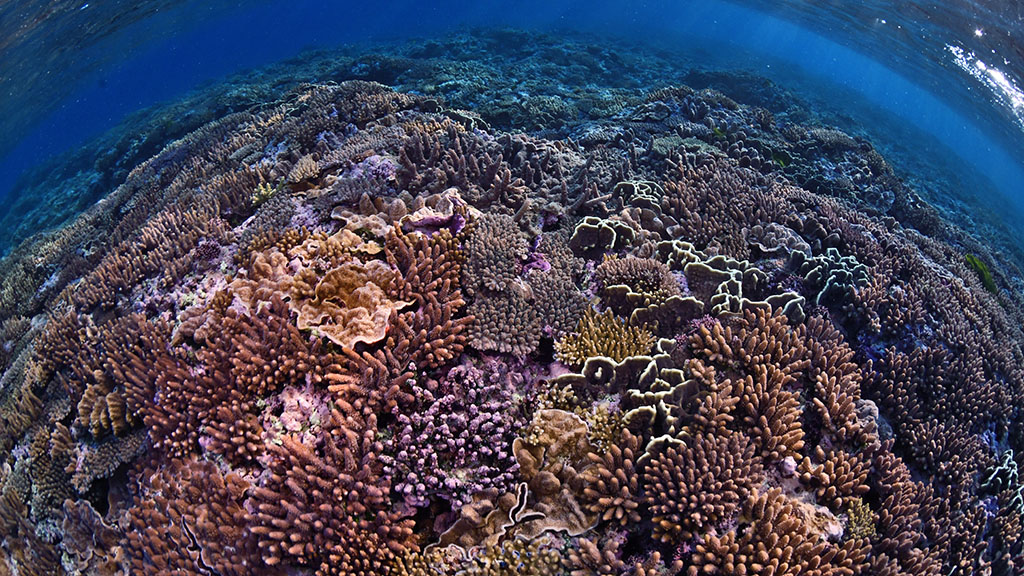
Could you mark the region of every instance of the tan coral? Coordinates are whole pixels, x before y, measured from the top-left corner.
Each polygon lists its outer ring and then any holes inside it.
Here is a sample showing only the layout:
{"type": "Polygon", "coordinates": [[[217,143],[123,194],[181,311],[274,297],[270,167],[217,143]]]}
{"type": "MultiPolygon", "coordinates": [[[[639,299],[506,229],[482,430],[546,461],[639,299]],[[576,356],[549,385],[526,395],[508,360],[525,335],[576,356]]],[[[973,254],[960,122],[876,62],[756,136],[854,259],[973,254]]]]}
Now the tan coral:
{"type": "Polygon", "coordinates": [[[702,543],[697,544],[687,575],[710,574],[736,575],[769,573],[781,576],[811,574],[825,576],[851,576],[863,569],[867,551],[866,542],[862,540],[846,540],[841,545],[825,540],[812,524],[808,523],[800,503],[783,494],[779,488],[762,493],[754,492],[746,500],[741,517],[741,526],[720,534],[712,534],[702,543]]]}
{"type": "Polygon", "coordinates": [[[100,438],[109,433],[119,436],[125,436],[139,420],[127,409],[124,395],[121,390],[114,390],[109,378],[103,372],[96,370],[96,381],[87,387],[78,405],[78,417],[76,425],[89,430],[94,438],[100,438]]]}
{"type": "Polygon", "coordinates": [[[583,505],[582,500],[585,481],[580,472],[586,465],[586,454],[589,450],[586,423],[574,414],[559,410],[540,410],[535,415],[526,435],[513,441],[513,452],[520,467],[520,473],[531,490],[524,514],[526,518],[515,525],[515,534],[531,538],[548,531],[568,533],[571,537],[584,533],[596,524],[597,515],[583,505]]]}
{"type": "Polygon", "coordinates": [[[405,307],[409,303],[389,300],[386,290],[395,277],[385,262],[373,261],[363,264],[356,261],[351,261],[326,273],[315,287],[314,297],[307,301],[292,303],[298,314],[297,326],[303,330],[315,328],[318,332],[343,348],[353,348],[359,343],[371,344],[383,340],[386,335],[388,320],[394,311],[405,307]]]}
{"type": "Polygon", "coordinates": [[[616,317],[610,309],[598,313],[592,309],[587,309],[578,324],[575,332],[566,335],[556,341],[555,346],[558,359],[569,366],[580,367],[589,358],[595,356],[609,357],[617,363],[628,357],[648,354],[655,341],[654,335],[643,326],[630,326],[624,321],[616,317]]]}
{"type": "Polygon", "coordinates": [[[611,445],[604,454],[591,452],[587,455],[592,465],[582,473],[586,484],[584,495],[591,511],[600,515],[602,521],[624,526],[640,523],[639,502],[640,492],[639,475],[634,465],[635,460],[639,453],[639,439],[627,430],[622,430],[620,443],[611,445]]]}

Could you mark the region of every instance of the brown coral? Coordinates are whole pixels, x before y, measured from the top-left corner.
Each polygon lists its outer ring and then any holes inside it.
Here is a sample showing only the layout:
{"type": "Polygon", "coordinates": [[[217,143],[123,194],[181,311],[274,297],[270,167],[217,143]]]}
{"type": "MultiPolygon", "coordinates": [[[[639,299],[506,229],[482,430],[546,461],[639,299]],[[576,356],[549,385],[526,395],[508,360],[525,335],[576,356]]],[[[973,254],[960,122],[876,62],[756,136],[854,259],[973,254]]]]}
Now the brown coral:
{"type": "Polygon", "coordinates": [[[529,489],[529,496],[523,513],[532,518],[515,523],[515,533],[530,538],[548,531],[564,532],[572,536],[581,534],[591,529],[596,523],[596,514],[581,503],[586,480],[580,472],[586,465],[586,455],[589,450],[586,424],[577,415],[559,410],[541,410],[536,412],[525,436],[515,439],[512,449],[519,467],[520,476],[525,480],[529,489]]]}
{"type": "Polygon", "coordinates": [[[298,313],[297,325],[302,330],[312,329],[344,348],[353,348],[359,343],[374,344],[385,337],[388,320],[394,311],[408,304],[400,301],[391,301],[386,295],[393,278],[393,271],[384,263],[378,260],[365,263],[350,261],[325,273],[311,288],[311,297],[299,300],[294,305],[298,313]]]}
{"type": "Polygon", "coordinates": [[[848,506],[852,499],[864,495],[870,489],[866,482],[870,464],[858,455],[840,451],[831,450],[827,453],[818,445],[814,454],[816,463],[806,456],[799,466],[799,472],[802,482],[814,488],[819,503],[826,504],[837,510],[842,510],[848,506]]]}
{"type": "Polygon", "coordinates": [[[385,574],[396,554],[416,547],[412,539],[411,523],[389,510],[389,481],[381,476],[377,455],[381,447],[376,440],[375,418],[371,415],[365,423],[334,411],[325,426],[328,432],[321,446],[312,446],[291,435],[282,436],[281,444],[270,445],[270,474],[263,484],[252,490],[253,523],[251,530],[256,537],[264,562],[271,566],[292,564],[313,567],[320,576],[355,576],[371,573],[385,574]]]}
{"type": "Polygon", "coordinates": [[[820,575],[851,576],[861,570],[866,554],[866,543],[861,540],[849,540],[841,546],[824,540],[799,516],[796,506],[778,488],[762,493],[755,492],[746,498],[743,509],[744,529],[733,529],[721,535],[710,535],[705,542],[697,545],[688,574],[737,574],[820,575]]]}
{"type": "Polygon", "coordinates": [[[602,521],[616,523],[623,527],[640,522],[640,477],[635,466],[635,460],[639,455],[639,439],[627,430],[622,430],[620,442],[610,445],[605,453],[590,452],[587,456],[592,465],[583,471],[583,478],[586,486],[583,493],[589,508],[592,512],[599,515],[602,521]]]}
{"type": "Polygon", "coordinates": [[[228,575],[255,574],[263,572],[251,563],[256,553],[255,539],[246,531],[250,516],[241,503],[249,484],[234,472],[224,475],[211,462],[191,460],[174,460],[157,470],[143,472],[140,491],[128,514],[129,526],[125,546],[133,574],[164,574],[168,573],[199,574],[211,572],[228,575]]]}
{"type": "Polygon", "coordinates": [[[729,518],[752,490],[764,480],[760,463],[754,456],[754,446],[742,435],[715,436],[709,433],[688,439],[660,438],[649,443],[643,464],[643,485],[645,501],[653,515],[653,537],[664,542],[680,543],[700,534],[719,521],[729,518]]]}

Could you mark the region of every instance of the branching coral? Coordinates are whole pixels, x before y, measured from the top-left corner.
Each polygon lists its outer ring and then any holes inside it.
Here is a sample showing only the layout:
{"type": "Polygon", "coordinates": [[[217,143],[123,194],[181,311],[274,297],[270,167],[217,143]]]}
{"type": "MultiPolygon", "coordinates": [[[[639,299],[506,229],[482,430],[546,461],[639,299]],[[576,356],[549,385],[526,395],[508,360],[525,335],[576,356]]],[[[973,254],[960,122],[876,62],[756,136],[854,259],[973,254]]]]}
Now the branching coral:
{"type": "MultiPolygon", "coordinates": [[[[82,572],[443,576],[526,573],[625,576],[677,574],[884,574],[1015,573],[1022,561],[1020,455],[1024,450],[1024,358],[1021,299],[1008,282],[996,296],[965,251],[1014,277],[1005,254],[945,223],[901,181],[867,143],[738,103],[718,92],[674,86],[636,98],[633,88],[600,101],[532,94],[525,109],[556,111],[557,128],[541,133],[496,133],[474,112],[366,82],[298,86],[278,100],[225,117],[180,139],[124,176],[124,183],[67,230],[39,236],[0,264],[0,569],[20,574],[82,572]],[[606,115],[585,121],[565,112],[582,105],[606,115]]],[[[407,84],[438,70],[412,58],[384,55],[351,68],[407,84]]],[[[741,83],[776,110],[772,87],[725,75],[713,84],[741,83]]],[[[583,67],[614,68],[616,59],[581,50],[583,67]]],[[[443,83],[444,101],[468,101],[463,83],[443,83]]]]}
{"type": "Polygon", "coordinates": [[[760,463],[754,456],[754,448],[744,435],[734,434],[717,437],[709,433],[688,439],[660,438],[649,444],[643,462],[643,487],[646,502],[653,516],[653,537],[664,542],[679,544],[703,533],[717,523],[731,517],[750,492],[764,480],[760,463]]]}
{"type": "Polygon", "coordinates": [[[654,342],[654,336],[642,326],[630,326],[615,316],[609,308],[600,314],[589,308],[580,320],[575,332],[566,335],[554,343],[558,359],[564,363],[578,368],[590,357],[603,356],[619,362],[630,356],[640,356],[649,352],[654,342]]]}
{"type": "Polygon", "coordinates": [[[129,526],[125,544],[132,574],[163,574],[168,573],[199,574],[213,572],[229,575],[263,573],[262,569],[252,561],[256,553],[256,541],[248,532],[249,515],[243,506],[243,498],[249,484],[235,473],[224,475],[212,463],[192,460],[173,460],[157,470],[143,471],[140,490],[128,515],[129,526]]]}
{"type": "Polygon", "coordinates": [[[639,456],[639,439],[627,430],[622,430],[620,443],[611,445],[604,454],[591,452],[587,455],[592,465],[582,472],[585,483],[584,495],[592,512],[599,514],[602,521],[614,523],[624,526],[638,523],[641,519],[639,510],[640,504],[640,478],[634,462],[639,456]]]}
{"type": "Polygon", "coordinates": [[[520,275],[520,266],[527,254],[527,242],[511,217],[498,215],[485,215],[474,220],[468,233],[465,249],[467,259],[462,283],[468,293],[475,296],[478,289],[484,289],[494,292],[505,292],[520,275]]]}
{"type": "Polygon", "coordinates": [[[366,421],[334,411],[325,427],[328,431],[321,446],[311,446],[290,435],[283,436],[280,445],[270,445],[270,475],[252,491],[253,524],[250,529],[255,536],[264,562],[271,566],[292,564],[313,567],[319,575],[355,576],[370,573],[385,574],[394,556],[407,549],[415,550],[410,522],[391,511],[387,497],[390,490],[389,480],[382,475],[378,455],[381,447],[376,440],[375,418],[371,415],[366,421]]]}
{"type": "Polygon", "coordinates": [[[870,463],[857,456],[842,452],[831,451],[827,454],[818,446],[815,451],[816,463],[807,457],[800,463],[799,470],[801,481],[815,489],[817,498],[820,503],[827,504],[838,510],[842,510],[849,505],[853,498],[864,495],[870,489],[866,482],[870,463]]]}
{"type": "Polygon", "coordinates": [[[394,434],[390,440],[387,452],[394,455],[386,460],[385,471],[396,479],[394,488],[411,507],[422,507],[439,499],[447,501],[454,511],[470,503],[473,495],[488,489],[510,491],[518,466],[511,452],[511,445],[519,428],[525,424],[517,413],[514,395],[521,378],[495,360],[479,366],[464,364],[451,369],[441,382],[431,381],[413,385],[416,409],[407,414],[398,415],[394,434]]]}
{"type": "Polygon", "coordinates": [[[783,495],[778,488],[761,493],[755,493],[746,498],[743,508],[744,528],[731,530],[722,535],[710,535],[704,543],[697,545],[688,573],[692,576],[702,573],[733,574],[755,574],[766,573],[786,575],[808,574],[850,576],[861,571],[866,558],[866,542],[862,540],[848,540],[841,546],[822,539],[801,515],[796,504],[783,495]]]}

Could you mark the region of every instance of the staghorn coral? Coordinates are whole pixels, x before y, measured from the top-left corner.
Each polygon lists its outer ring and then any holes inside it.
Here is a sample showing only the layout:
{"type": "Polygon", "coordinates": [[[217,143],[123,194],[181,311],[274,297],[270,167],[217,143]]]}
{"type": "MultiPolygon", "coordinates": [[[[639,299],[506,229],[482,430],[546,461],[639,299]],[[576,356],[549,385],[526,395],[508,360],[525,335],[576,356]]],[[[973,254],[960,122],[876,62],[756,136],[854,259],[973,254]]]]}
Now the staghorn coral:
{"type": "Polygon", "coordinates": [[[688,573],[694,576],[701,573],[734,574],[750,574],[767,573],[793,575],[800,574],[843,575],[849,576],[861,571],[866,555],[864,540],[848,540],[841,546],[822,539],[800,514],[796,504],[783,495],[778,488],[761,493],[756,492],[747,497],[743,505],[744,529],[731,530],[722,535],[710,535],[704,543],[697,544],[688,573]]]}
{"type": "Polygon", "coordinates": [[[159,356],[155,365],[155,383],[149,385],[151,392],[140,392],[143,404],[141,411],[156,448],[173,456],[183,457],[198,450],[200,439],[214,451],[239,462],[251,460],[262,452],[260,429],[253,412],[257,401],[280,390],[285,384],[304,380],[316,365],[317,345],[305,339],[297,326],[291,322],[287,305],[276,295],[271,302],[251,315],[231,310],[223,317],[221,329],[194,356],[204,370],[192,370],[182,354],[172,351],[159,356]]]}
{"type": "Polygon", "coordinates": [[[586,486],[583,493],[589,508],[593,513],[598,514],[603,522],[610,522],[625,526],[638,523],[641,519],[639,511],[640,501],[640,478],[634,462],[639,456],[639,439],[625,428],[621,433],[621,440],[609,446],[606,452],[602,453],[591,452],[586,455],[592,465],[583,471],[583,476],[586,486]]]}
{"type": "Polygon", "coordinates": [[[737,410],[740,419],[749,432],[759,453],[766,462],[779,462],[789,458],[797,458],[804,445],[804,434],[797,392],[786,389],[792,380],[771,364],[754,366],[753,370],[754,374],[746,376],[741,383],[740,401],[737,410]]]}
{"type": "Polygon", "coordinates": [[[245,529],[250,517],[241,503],[249,483],[236,474],[222,475],[214,464],[203,461],[173,460],[156,470],[143,470],[139,493],[135,495],[135,504],[129,511],[125,547],[132,574],[162,574],[167,573],[200,574],[211,571],[232,575],[258,573],[260,569],[251,563],[256,551],[255,540],[245,529]]]}
{"type": "Polygon", "coordinates": [[[464,304],[460,281],[464,255],[456,239],[449,231],[441,231],[427,238],[421,234],[413,236],[396,231],[388,240],[385,248],[388,259],[399,272],[399,276],[392,289],[392,298],[414,302],[417,306],[416,312],[399,314],[399,320],[415,335],[409,350],[413,362],[436,368],[457,358],[465,346],[468,327],[474,319],[471,315],[460,315],[464,304]]]}
{"type": "Polygon", "coordinates": [[[387,256],[399,269],[402,276],[394,287],[394,293],[418,303],[416,308],[391,317],[388,336],[382,350],[358,352],[343,350],[348,373],[328,375],[332,382],[327,388],[333,393],[343,395],[353,391],[358,395],[369,389],[371,403],[392,406],[413,401],[407,385],[415,375],[417,364],[437,368],[456,358],[470,338],[474,316],[461,314],[464,305],[459,278],[462,256],[454,238],[441,233],[429,238],[417,234],[415,244],[409,244],[411,237],[395,235],[385,248],[387,256]]]}
{"type": "MultiPolygon", "coordinates": [[[[879,539],[872,545],[871,569],[878,572],[888,570],[897,573],[901,570],[913,574],[939,574],[942,567],[936,549],[926,546],[923,517],[927,509],[922,506],[928,504],[922,487],[911,479],[910,471],[902,461],[890,452],[881,451],[874,458],[873,466],[876,470],[875,486],[881,499],[876,526],[879,539]]],[[[891,440],[883,444],[883,448],[891,447],[891,440]]]]}
{"type": "Polygon", "coordinates": [[[817,500],[838,510],[842,510],[850,504],[853,498],[862,496],[870,489],[866,482],[870,463],[857,456],[844,452],[830,451],[827,455],[819,445],[814,454],[817,465],[811,459],[806,457],[800,462],[799,471],[801,481],[815,489],[817,500]]]}
{"type": "Polygon", "coordinates": [[[376,440],[375,417],[371,415],[362,423],[357,415],[346,416],[334,410],[325,426],[325,435],[322,446],[305,444],[293,435],[282,436],[280,444],[269,445],[271,473],[262,484],[252,488],[251,506],[254,511],[251,528],[264,562],[269,566],[290,565],[313,567],[319,575],[354,575],[385,572],[396,554],[417,548],[412,539],[411,523],[390,510],[387,496],[390,490],[389,480],[382,475],[378,455],[380,447],[376,440]]]}
{"type": "Polygon", "coordinates": [[[626,564],[621,560],[620,541],[614,540],[598,543],[582,537],[577,539],[575,548],[570,550],[569,557],[565,562],[567,568],[571,569],[570,576],[619,576],[626,568],[626,564]]]}

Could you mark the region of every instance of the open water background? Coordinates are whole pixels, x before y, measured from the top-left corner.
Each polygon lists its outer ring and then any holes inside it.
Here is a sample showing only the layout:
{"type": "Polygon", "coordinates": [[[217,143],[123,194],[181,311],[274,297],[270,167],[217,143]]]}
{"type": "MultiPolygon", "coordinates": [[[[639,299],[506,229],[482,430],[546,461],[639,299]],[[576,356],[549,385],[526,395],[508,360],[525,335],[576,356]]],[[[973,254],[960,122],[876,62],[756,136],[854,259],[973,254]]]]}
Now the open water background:
{"type": "Polygon", "coordinates": [[[475,27],[498,26],[547,31],[570,31],[636,41],[679,54],[681,65],[746,69],[777,81],[820,106],[851,118],[886,151],[886,140],[913,155],[949,154],[978,180],[977,190],[960,190],[967,196],[984,189],[994,203],[1011,207],[1004,216],[1011,227],[1019,226],[1024,209],[1024,69],[1024,4],[1018,1],[879,2],[817,1],[747,1],[549,2],[529,0],[514,3],[483,1],[412,2],[407,0],[374,3],[262,0],[242,2],[174,0],[92,2],[87,1],[0,1],[0,198],[19,193],[18,178],[48,157],[71,150],[117,124],[133,111],[167,100],[232,73],[298,55],[305,49],[447,34],[475,27]],[[935,139],[906,141],[911,127],[935,139]],[[987,178],[997,191],[983,185],[987,178]]]}

